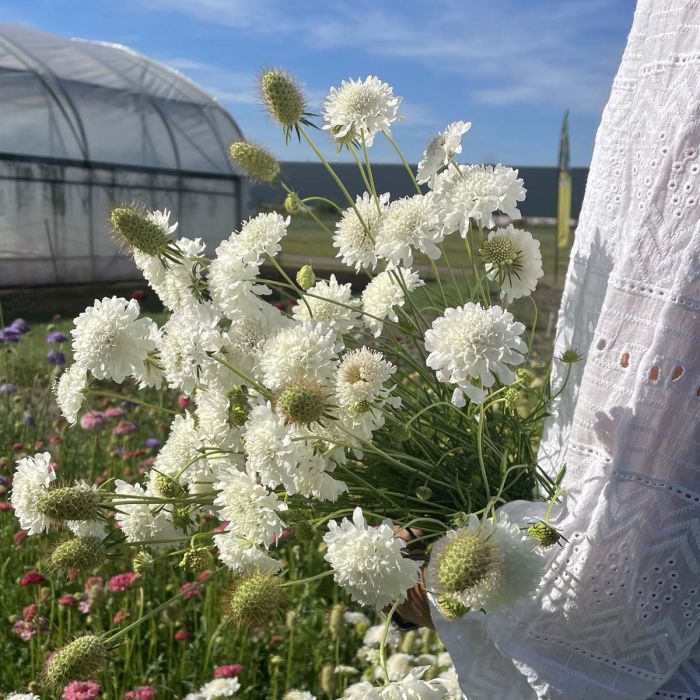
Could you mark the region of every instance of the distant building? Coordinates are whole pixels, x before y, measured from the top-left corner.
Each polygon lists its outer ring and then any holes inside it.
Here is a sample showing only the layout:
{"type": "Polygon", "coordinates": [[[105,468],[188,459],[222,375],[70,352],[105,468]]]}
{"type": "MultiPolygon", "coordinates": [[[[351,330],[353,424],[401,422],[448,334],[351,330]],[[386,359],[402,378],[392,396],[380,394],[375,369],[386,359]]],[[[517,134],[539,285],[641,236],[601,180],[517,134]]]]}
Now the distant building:
{"type": "Polygon", "coordinates": [[[230,234],[244,215],[246,181],[232,167],[227,156],[227,145],[243,136],[234,120],[212,97],[176,71],[122,46],[60,37],[24,27],[0,23],[0,286],[103,282],[138,278],[133,262],[116,248],[107,230],[108,211],[116,203],[132,201],[153,208],[171,208],[184,233],[215,244],[230,234]]]}
{"type": "MultiPolygon", "coordinates": [[[[557,166],[548,167],[526,166],[519,168],[520,177],[524,179],[527,197],[520,207],[523,217],[556,218],[558,182],[557,166]]],[[[314,196],[324,196],[344,206],[341,193],[321,163],[307,162],[285,162],[281,164],[285,180],[301,197],[314,196]]],[[[402,164],[378,164],[371,167],[378,192],[391,192],[392,198],[414,194],[415,190],[402,164]]],[[[251,187],[250,205],[254,211],[265,205],[281,203],[284,198],[283,190],[264,185],[256,184],[251,187]]],[[[366,190],[356,165],[349,163],[337,163],[333,165],[350,193],[355,196],[366,190]]],[[[588,172],[588,168],[572,168],[572,218],[578,218],[588,172]]]]}

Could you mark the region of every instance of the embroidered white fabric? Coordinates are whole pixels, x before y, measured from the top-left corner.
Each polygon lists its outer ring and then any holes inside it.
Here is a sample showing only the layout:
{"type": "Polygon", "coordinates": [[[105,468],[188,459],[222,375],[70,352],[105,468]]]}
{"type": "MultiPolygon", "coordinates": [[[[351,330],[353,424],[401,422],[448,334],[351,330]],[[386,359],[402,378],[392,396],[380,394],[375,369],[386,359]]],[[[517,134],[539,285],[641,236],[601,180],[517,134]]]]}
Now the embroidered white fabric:
{"type": "MultiPolygon", "coordinates": [[[[700,0],[639,0],[627,45],[599,130],[560,310],[555,356],[571,346],[585,353],[585,360],[572,367],[571,377],[546,430],[540,461],[554,474],[566,463],[566,502],[557,523],[569,542],[549,552],[548,569],[534,601],[504,615],[471,614],[452,624],[435,617],[438,628],[454,660],[468,700],[645,700],[649,698],[700,700],[700,204],[700,0]]],[[[555,361],[554,386],[561,383],[565,367],[555,361]]]]}

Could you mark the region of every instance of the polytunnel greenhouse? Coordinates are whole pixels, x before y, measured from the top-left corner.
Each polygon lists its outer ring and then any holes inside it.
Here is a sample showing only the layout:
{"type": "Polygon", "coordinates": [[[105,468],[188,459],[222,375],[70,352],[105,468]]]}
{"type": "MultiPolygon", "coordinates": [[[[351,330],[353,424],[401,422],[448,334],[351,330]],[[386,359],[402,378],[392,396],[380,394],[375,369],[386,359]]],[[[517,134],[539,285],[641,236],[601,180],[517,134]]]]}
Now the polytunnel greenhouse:
{"type": "Polygon", "coordinates": [[[33,29],[0,23],[0,287],[128,280],[138,276],[132,262],[117,247],[108,233],[107,218],[113,204],[135,202],[153,208],[169,208],[180,223],[179,234],[203,238],[210,246],[228,235],[243,217],[245,181],[227,159],[227,145],[242,136],[237,124],[215,99],[179,73],[124,46],[55,36],[33,29]]]}

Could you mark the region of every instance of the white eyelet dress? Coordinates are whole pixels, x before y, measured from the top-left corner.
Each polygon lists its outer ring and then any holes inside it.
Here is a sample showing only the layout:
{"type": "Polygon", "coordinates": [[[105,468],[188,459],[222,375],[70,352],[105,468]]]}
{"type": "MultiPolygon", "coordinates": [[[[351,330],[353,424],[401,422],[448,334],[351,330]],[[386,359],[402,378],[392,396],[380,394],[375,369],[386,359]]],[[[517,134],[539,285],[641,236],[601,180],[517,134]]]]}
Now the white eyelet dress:
{"type": "MultiPolygon", "coordinates": [[[[556,523],[568,540],[547,553],[548,568],[534,600],[501,614],[471,613],[452,624],[433,616],[455,664],[463,691],[469,700],[646,700],[650,698],[700,700],[700,0],[639,0],[627,46],[599,129],[560,311],[555,356],[572,347],[585,354],[575,366],[546,431],[539,460],[553,475],[565,464],[567,497],[556,523]]],[[[555,360],[554,385],[559,386],[566,367],[555,360]]]]}

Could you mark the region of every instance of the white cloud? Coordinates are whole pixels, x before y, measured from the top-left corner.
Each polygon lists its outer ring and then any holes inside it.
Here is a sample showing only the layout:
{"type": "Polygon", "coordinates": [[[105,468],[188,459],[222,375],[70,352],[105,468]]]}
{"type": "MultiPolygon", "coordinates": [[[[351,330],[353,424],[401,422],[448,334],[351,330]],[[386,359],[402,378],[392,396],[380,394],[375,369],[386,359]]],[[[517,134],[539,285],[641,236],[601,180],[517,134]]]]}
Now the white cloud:
{"type": "Polygon", "coordinates": [[[605,32],[620,29],[619,23],[629,21],[627,16],[619,11],[619,0],[599,0],[522,3],[515,0],[437,0],[429,4],[413,0],[379,5],[373,0],[358,0],[326,4],[306,1],[292,3],[272,0],[149,0],[149,8],[185,14],[212,25],[245,29],[246,33],[289,35],[312,51],[351,48],[372,55],[397,58],[426,65],[442,74],[453,75],[474,100],[493,105],[540,104],[571,108],[580,112],[597,113],[602,109],[620,54],[620,46],[610,47],[605,41],[605,32]],[[591,35],[602,36],[595,46],[591,46],[591,35]],[[583,45],[580,37],[587,32],[587,42],[583,45]]]}

